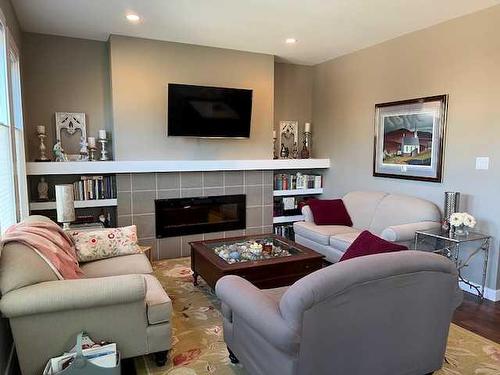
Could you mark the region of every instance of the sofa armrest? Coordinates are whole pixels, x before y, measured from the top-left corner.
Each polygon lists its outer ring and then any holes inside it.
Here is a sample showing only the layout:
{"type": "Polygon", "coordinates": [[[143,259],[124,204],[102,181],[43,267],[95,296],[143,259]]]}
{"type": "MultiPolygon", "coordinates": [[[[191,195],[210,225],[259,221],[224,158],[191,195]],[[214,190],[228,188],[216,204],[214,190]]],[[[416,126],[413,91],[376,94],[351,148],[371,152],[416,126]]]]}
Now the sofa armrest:
{"type": "Polygon", "coordinates": [[[291,328],[283,318],[279,310],[279,304],[268,296],[263,292],[245,279],[232,275],[221,278],[216,285],[216,293],[218,297],[225,306],[225,316],[230,313],[233,321],[240,318],[261,335],[266,340],[276,347],[287,352],[294,352],[298,349],[299,337],[296,331],[291,328]]]}
{"type": "Polygon", "coordinates": [[[144,300],[146,292],[145,281],[142,275],[124,275],[119,276],[85,279],[51,281],[39,283],[12,291],[3,296],[0,302],[0,308],[3,314],[9,318],[31,315],[89,308],[129,303],[144,300]]]}
{"type": "Polygon", "coordinates": [[[428,221],[414,223],[390,226],[383,230],[381,234],[382,238],[388,241],[395,242],[401,242],[414,240],[415,235],[416,230],[422,230],[439,228],[442,224],[438,222],[428,221]]]}

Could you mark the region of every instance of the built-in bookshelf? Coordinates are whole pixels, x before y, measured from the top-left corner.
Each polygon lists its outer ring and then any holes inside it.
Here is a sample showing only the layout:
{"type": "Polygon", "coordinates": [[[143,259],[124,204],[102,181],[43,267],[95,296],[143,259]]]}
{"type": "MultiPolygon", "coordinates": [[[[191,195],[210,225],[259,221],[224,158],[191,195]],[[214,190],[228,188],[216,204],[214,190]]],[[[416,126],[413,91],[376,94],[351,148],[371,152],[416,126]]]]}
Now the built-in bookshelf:
{"type": "Polygon", "coordinates": [[[323,192],[323,178],[322,174],[315,170],[307,171],[285,171],[276,171],[274,174],[273,207],[273,221],[274,233],[294,240],[293,223],[299,221],[303,221],[304,217],[301,212],[302,207],[309,199],[320,196],[323,192]]]}
{"type": "Polygon", "coordinates": [[[282,216],[275,216],[273,219],[273,223],[276,224],[285,223],[289,223],[298,221],[302,221],[304,220],[304,216],[302,215],[286,215],[282,216]]]}
{"type": "MultiPolygon", "coordinates": [[[[95,200],[75,200],[74,204],[76,209],[83,208],[104,207],[108,207],[117,206],[117,199],[97,199],[95,200]]],[[[39,202],[30,202],[29,206],[31,211],[44,210],[56,210],[56,201],[41,201],[39,202]]]]}
{"type": "MultiPolygon", "coordinates": [[[[28,175],[29,199],[29,208],[31,214],[41,214],[56,220],[56,209],[55,186],[61,184],[71,184],[73,185],[77,223],[84,223],[97,222],[99,216],[104,215],[112,225],[116,223],[117,205],[116,180],[116,175],[112,174],[91,174],[85,175],[65,174],[49,175],[28,175]],[[47,199],[40,199],[39,185],[43,180],[47,185],[48,191],[47,199]]],[[[50,163],[53,164],[65,164],[63,163],[50,163]]]]}
{"type": "Polygon", "coordinates": [[[277,197],[278,196],[290,196],[311,195],[318,195],[323,193],[323,188],[312,188],[310,189],[305,189],[283,190],[274,190],[273,192],[273,196],[277,197]]]}

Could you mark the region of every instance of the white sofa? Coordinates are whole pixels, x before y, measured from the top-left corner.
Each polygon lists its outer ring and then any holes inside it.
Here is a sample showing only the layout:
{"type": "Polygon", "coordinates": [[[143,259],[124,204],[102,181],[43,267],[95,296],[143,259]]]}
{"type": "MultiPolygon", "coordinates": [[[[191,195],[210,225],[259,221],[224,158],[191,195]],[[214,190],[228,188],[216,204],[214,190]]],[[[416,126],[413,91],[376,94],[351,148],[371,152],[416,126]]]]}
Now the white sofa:
{"type": "Polygon", "coordinates": [[[411,247],[413,242],[415,231],[439,227],[441,223],[441,213],[436,205],[426,200],[410,196],[393,194],[382,192],[369,192],[360,191],[347,193],[342,199],[353,223],[352,227],[337,225],[315,225],[311,209],[307,206],[301,209],[306,221],[294,223],[295,241],[324,255],[328,261],[333,263],[338,261],[350,245],[363,230],[368,230],[384,239],[411,247]]]}

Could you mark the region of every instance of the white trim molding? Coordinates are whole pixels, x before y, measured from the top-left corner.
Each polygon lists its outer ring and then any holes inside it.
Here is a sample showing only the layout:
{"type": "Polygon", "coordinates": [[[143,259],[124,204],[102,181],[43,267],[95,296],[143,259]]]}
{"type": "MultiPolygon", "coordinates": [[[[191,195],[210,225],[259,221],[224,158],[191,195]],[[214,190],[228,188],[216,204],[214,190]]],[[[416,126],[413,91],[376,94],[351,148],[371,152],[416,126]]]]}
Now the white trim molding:
{"type": "MultiPolygon", "coordinates": [[[[484,298],[494,302],[500,301],[500,289],[495,290],[487,287],[485,287],[484,292],[484,298]]],[[[470,293],[476,295],[478,294],[476,290],[460,280],[459,285],[459,286],[462,290],[470,293]]],[[[469,281],[467,281],[479,288],[481,287],[480,285],[469,281]]]]}
{"type": "Polygon", "coordinates": [[[258,170],[284,170],[307,169],[325,169],[330,168],[330,159],[279,159],[277,160],[264,160],[165,160],[143,161],[107,161],[85,162],[31,162],[27,163],[27,175],[51,175],[74,174],[102,174],[171,172],[219,171],[258,170]]]}

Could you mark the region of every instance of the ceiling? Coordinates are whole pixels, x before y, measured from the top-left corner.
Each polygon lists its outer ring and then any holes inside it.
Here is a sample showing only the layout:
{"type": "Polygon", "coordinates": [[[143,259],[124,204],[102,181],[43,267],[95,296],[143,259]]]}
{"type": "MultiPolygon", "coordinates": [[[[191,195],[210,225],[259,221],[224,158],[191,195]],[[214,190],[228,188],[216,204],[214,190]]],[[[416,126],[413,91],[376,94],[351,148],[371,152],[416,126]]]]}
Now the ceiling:
{"type": "Polygon", "coordinates": [[[301,64],[314,64],[364,48],[401,35],[498,4],[500,0],[12,0],[22,28],[25,31],[107,41],[110,34],[115,34],[273,54],[281,60],[301,64]],[[136,25],[125,20],[125,15],[131,12],[141,15],[141,21],[136,25]],[[297,43],[289,45],[285,43],[285,38],[297,38],[297,43]]]}

